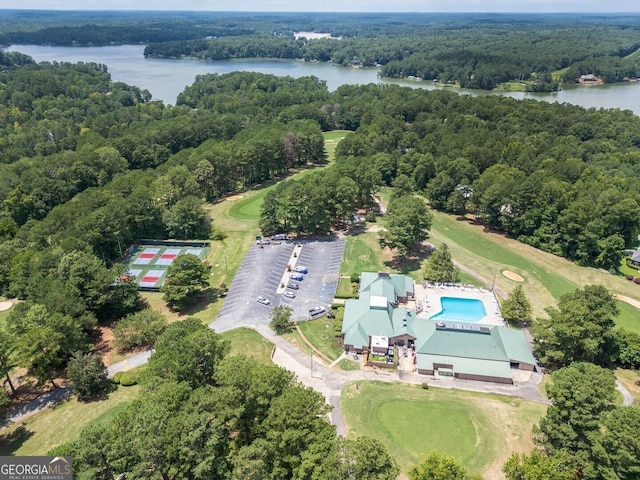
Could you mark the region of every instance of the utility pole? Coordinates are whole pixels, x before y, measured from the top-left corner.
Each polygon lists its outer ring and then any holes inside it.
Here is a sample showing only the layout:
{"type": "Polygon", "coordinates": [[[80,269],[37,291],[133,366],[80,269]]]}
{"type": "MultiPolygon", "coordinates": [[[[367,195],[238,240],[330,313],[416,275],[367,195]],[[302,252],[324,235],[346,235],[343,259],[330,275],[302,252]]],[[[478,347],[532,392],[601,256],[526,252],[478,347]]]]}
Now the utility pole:
{"type": "Polygon", "coordinates": [[[313,378],[313,349],[311,349],[310,358],[310,362],[311,378],[313,378]]]}
{"type": "Polygon", "coordinates": [[[225,259],[225,272],[228,277],[228,268],[227,257],[226,253],[224,257],[225,259]]]}

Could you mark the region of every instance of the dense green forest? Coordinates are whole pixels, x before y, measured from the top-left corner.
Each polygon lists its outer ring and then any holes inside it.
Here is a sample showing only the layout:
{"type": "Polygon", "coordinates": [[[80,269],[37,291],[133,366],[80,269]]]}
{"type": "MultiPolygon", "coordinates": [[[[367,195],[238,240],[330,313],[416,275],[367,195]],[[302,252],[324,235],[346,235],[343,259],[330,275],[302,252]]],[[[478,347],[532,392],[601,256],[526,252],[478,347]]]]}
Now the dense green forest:
{"type": "Polygon", "coordinates": [[[556,91],[562,82],[573,82],[584,74],[593,74],[606,82],[618,82],[640,77],[640,57],[631,54],[640,47],[640,17],[609,15],[457,14],[343,14],[182,12],[102,12],[98,13],[74,12],[64,16],[54,12],[6,11],[6,17],[0,21],[0,44],[88,45],[147,44],[144,55],[171,58],[186,56],[213,61],[234,58],[280,58],[327,62],[348,66],[381,66],[380,74],[392,78],[417,78],[474,89],[490,90],[508,81],[524,82],[528,91],[556,91]],[[340,39],[295,40],[294,33],[300,31],[327,32],[340,39]]]}

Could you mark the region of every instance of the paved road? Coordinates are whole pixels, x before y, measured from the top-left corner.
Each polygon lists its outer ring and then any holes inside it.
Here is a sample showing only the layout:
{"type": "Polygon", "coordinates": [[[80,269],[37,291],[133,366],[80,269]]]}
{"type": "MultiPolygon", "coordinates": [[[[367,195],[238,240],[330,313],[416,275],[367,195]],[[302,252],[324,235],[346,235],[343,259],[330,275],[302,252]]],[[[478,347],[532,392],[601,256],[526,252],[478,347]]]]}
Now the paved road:
{"type": "Polygon", "coordinates": [[[22,406],[11,411],[7,416],[8,423],[14,423],[22,421],[44,409],[68,399],[71,395],[71,389],[68,387],[53,389],[53,390],[33,400],[22,406]]]}

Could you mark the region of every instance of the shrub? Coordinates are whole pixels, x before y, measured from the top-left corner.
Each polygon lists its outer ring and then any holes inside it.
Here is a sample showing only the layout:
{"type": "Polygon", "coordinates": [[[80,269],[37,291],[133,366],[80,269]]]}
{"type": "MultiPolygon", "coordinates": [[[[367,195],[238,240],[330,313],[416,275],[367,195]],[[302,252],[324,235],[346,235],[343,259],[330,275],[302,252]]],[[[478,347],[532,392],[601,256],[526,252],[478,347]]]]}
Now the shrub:
{"type": "Polygon", "coordinates": [[[356,289],[359,282],[360,277],[358,273],[352,273],[350,276],[350,280],[351,282],[356,284],[356,289]]]}
{"type": "Polygon", "coordinates": [[[425,390],[429,388],[429,386],[427,382],[422,382],[421,387],[422,389],[426,389],[425,390]]]}
{"type": "Polygon", "coordinates": [[[128,386],[132,386],[137,384],[137,376],[132,375],[129,371],[125,372],[122,372],[122,374],[120,378],[120,383],[121,385],[126,387],[128,386]]]}
{"type": "Polygon", "coordinates": [[[112,380],[112,382],[116,384],[120,384],[121,382],[121,378],[124,372],[116,372],[113,377],[112,380]]]}
{"type": "Polygon", "coordinates": [[[365,220],[368,222],[376,222],[376,216],[375,212],[371,211],[368,211],[365,216],[365,220]]]}
{"type": "Polygon", "coordinates": [[[640,277],[637,277],[633,279],[634,283],[639,284],[640,284],[640,277]]]}
{"type": "Polygon", "coordinates": [[[627,280],[632,281],[634,280],[634,276],[630,274],[627,274],[626,277],[627,280]]]}

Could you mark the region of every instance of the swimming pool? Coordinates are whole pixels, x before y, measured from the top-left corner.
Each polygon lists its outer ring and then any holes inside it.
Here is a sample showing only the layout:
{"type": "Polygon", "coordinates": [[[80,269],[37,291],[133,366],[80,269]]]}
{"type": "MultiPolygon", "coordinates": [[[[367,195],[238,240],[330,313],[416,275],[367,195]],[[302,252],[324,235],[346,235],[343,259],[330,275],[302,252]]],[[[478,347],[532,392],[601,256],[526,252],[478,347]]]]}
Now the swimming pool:
{"type": "Polygon", "coordinates": [[[484,304],[481,300],[455,297],[441,297],[441,301],[442,311],[428,318],[431,320],[442,321],[457,321],[475,323],[487,316],[484,304]]]}

